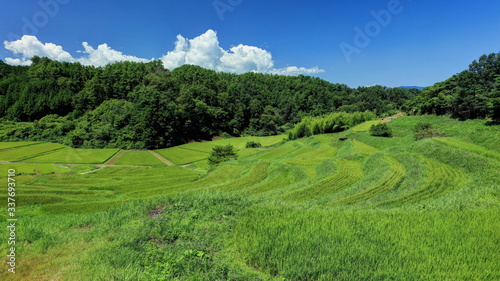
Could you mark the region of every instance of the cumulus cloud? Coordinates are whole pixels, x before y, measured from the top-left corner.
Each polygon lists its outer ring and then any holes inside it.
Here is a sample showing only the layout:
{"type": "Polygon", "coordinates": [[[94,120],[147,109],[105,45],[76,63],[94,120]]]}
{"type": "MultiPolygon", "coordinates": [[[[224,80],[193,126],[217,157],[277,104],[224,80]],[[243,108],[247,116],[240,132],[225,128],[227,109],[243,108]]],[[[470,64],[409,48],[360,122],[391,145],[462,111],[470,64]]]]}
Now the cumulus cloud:
{"type": "Polygon", "coordinates": [[[228,51],[220,47],[216,31],[208,30],[207,32],[193,39],[185,39],[182,35],[178,35],[174,50],[169,52],[161,58],[165,67],[171,69],[178,67],[185,64],[192,64],[219,71],[237,73],[254,72],[271,73],[285,75],[312,74],[325,72],[317,67],[309,68],[292,66],[280,69],[275,69],[271,53],[263,49],[254,46],[240,45],[233,47],[228,51]]]}
{"type": "Polygon", "coordinates": [[[144,62],[148,62],[151,60],[139,58],[132,56],[125,55],[121,52],[112,49],[106,44],[100,44],[96,50],[87,43],[88,42],[83,42],[84,51],[82,52],[88,55],[78,59],[78,61],[84,65],[104,66],[111,63],[123,61],[144,62]]]}
{"type": "MultiPolygon", "coordinates": [[[[272,54],[268,51],[257,47],[240,44],[225,50],[220,46],[216,31],[209,30],[203,34],[192,39],[187,39],[181,35],[177,36],[174,50],[168,52],[161,59],[165,67],[171,70],[185,64],[191,64],[218,71],[235,73],[256,72],[277,74],[284,75],[315,74],[325,72],[317,67],[309,68],[293,66],[282,68],[275,68],[272,54]]],[[[86,42],[82,43],[84,50],[80,51],[81,57],[75,58],[69,53],[63,50],[62,46],[51,43],[42,43],[34,36],[26,35],[15,41],[4,41],[4,47],[18,57],[16,58],[5,58],[6,63],[14,65],[27,65],[31,64],[30,58],[34,56],[47,57],[53,60],[75,62],[79,62],[85,65],[104,66],[111,63],[122,61],[147,62],[151,60],[123,54],[122,52],[113,49],[105,43],[100,45],[95,49],[86,42]]]]}
{"type": "Polygon", "coordinates": [[[4,48],[19,56],[19,58],[13,58],[7,57],[5,60],[6,63],[14,65],[30,65],[32,56],[46,57],[58,61],[79,62],[85,65],[104,66],[104,65],[120,61],[148,62],[149,60],[126,55],[121,52],[112,49],[106,44],[102,44],[97,47],[97,49],[92,48],[87,42],[83,42],[84,51],[80,51],[85,55],[79,58],[75,58],[69,53],[63,50],[62,46],[56,45],[52,43],[43,43],[38,40],[36,36],[24,35],[21,39],[14,41],[4,41],[4,48]]]}
{"type": "Polygon", "coordinates": [[[324,70],[317,68],[319,67],[307,68],[303,67],[289,66],[289,67],[278,69],[274,69],[270,72],[274,74],[285,75],[290,75],[309,74],[315,74],[324,72],[324,70]]]}
{"type": "Polygon", "coordinates": [[[229,52],[225,52],[221,59],[221,63],[220,70],[229,72],[242,73],[251,71],[269,73],[273,68],[274,64],[271,53],[265,50],[252,46],[243,45],[239,45],[231,48],[229,52]]]}
{"type": "Polygon", "coordinates": [[[63,50],[61,46],[56,45],[52,43],[48,43],[44,44],[39,41],[35,36],[25,35],[20,39],[15,41],[8,42],[10,41],[4,41],[4,47],[11,52],[16,55],[21,55],[21,58],[16,59],[10,58],[6,58],[6,63],[25,65],[31,64],[30,58],[34,56],[47,57],[53,60],[64,61],[73,61],[72,56],[67,52],[63,50]]]}
{"type": "Polygon", "coordinates": [[[6,58],[5,61],[7,64],[14,65],[19,65],[28,66],[32,64],[31,60],[25,60],[17,58],[16,59],[12,58],[6,58]]]}

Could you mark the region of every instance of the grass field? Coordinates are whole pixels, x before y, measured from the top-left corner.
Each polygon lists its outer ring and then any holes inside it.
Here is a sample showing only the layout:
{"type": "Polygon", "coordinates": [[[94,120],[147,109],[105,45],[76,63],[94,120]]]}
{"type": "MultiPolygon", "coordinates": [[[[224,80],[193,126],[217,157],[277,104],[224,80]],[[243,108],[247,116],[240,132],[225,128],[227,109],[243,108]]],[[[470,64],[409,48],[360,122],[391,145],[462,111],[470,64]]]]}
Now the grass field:
{"type": "Polygon", "coordinates": [[[5,161],[14,162],[21,161],[29,159],[33,159],[34,157],[56,151],[64,148],[65,146],[60,144],[50,143],[42,143],[36,144],[28,143],[33,145],[13,147],[15,148],[8,150],[0,151],[0,161],[5,161]]]}
{"type": "Polygon", "coordinates": [[[352,131],[357,132],[365,132],[369,131],[370,127],[373,125],[379,124],[380,122],[379,120],[376,120],[372,121],[367,121],[352,128],[352,131]]]}
{"type": "Polygon", "coordinates": [[[8,169],[15,169],[18,175],[41,175],[58,174],[81,173],[90,171],[97,168],[95,166],[89,165],[67,165],[45,164],[5,164],[1,167],[8,167],[8,169]]]}
{"type": "Polygon", "coordinates": [[[117,165],[143,165],[148,166],[165,165],[164,163],[154,156],[148,151],[126,151],[125,153],[120,156],[114,164],[117,165]]]}
{"type": "MultiPolygon", "coordinates": [[[[358,280],[500,280],[500,157],[500,129],[481,120],[460,121],[436,116],[404,116],[387,123],[394,133],[394,138],[375,138],[360,126],[338,134],[318,135],[281,144],[282,136],[259,138],[249,137],[188,144],[156,151],[177,165],[169,168],[147,151],[125,151],[112,166],[102,167],[52,163],[104,163],[119,150],[81,150],[65,148],[45,154],[54,144],[33,144],[1,151],[10,153],[6,159],[22,159],[26,162],[47,164],[0,164],[0,180],[5,187],[8,169],[16,169],[17,227],[16,253],[19,257],[17,280],[358,280]],[[213,146],[233,143],[240,157],[211,170],[205,160],[213,146]],[[436,127],[452,136],[414,141],[412,129],[419,122],[430,122],[436,127]],[[268,147],[245,149],[248,140],[257,141],[268,147]],[[29,147],[43,148],[31,153],[29,147]],[[338,141],[341,136],[352,140],[338,141]]],[[[8,243],[0,243],[0,250],[7,254],[8,243]]],[[[10,280],[5,269],[0,275],[0,280],[10,280]]],[[[0,195],[0,202],[8,202],[6,193],[0,195]]],[[[0,219],[6,220],[6,212],[1,212],[0,219]]]]}
{"type": "Polygon", "coordinates": [[[81,149],[65,148],[54,152],[36,157],[30,158],[29,160],[25,160],[25,162],[42,163],[58,163],[81,164],[101,164],[105,162],[116,154],[120,149],[101,149],[97,150],[93,149],[81,149]]]}
{"type": "Polygon", "coordinates": [[[285,136],[273,136],[269,137],[252,137],[234,138],[203,142],[196,142],[170,148],[155,151],[177,165],[184,165],[207,159],[213,147],[220,145],[227,145],[229,144],[234,146],[237,153],[240,157],[247,157],[263,150],[263,149],[244,148],[248,141],[253,141],[261,143],[264,146],[269,146],[280,142],[285,136]]]}
{"type": "Polygon", "coordinates": [[[287,138],[283,135],[277,135],[279,136],[261,137],[247,137],[235,138],[223,139],[214,141],[202,142],[197,142],[185,144],[177,147],[209,153],[210,153],[211,149],[217,145],[226,145],[230,144],[234,146],[236,150],[244,150],[246,143],[251,141],[260,143],[263,146],[270,146],[280,142],[282,139],[287,138]]]}
{"type": "Polygon", "coordinates": [[[189,149],[178,147],[169,148],[160,150],[156,150],[157,153],[173,162],[174,164],[179,165],[183,165],[203,160],[208,159],[209,153],[196,150],[189,149]]]}
{"type": "Polygon", "coordinates": [[[12,149],[13,148],[19,147],[32,145],[37,144],[39,144],[39,142],[0,142],[0,150],[12,149]]]}

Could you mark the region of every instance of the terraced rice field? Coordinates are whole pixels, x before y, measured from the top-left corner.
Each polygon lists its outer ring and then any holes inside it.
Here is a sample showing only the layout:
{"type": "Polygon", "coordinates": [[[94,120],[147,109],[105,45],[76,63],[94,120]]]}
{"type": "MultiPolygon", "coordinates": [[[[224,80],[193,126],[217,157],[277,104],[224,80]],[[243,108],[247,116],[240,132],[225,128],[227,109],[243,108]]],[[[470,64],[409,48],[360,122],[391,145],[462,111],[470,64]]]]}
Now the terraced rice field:
{"type": "Polygon", "coordinates": [[[13,148],[25,146],[36,144],[38,144],[41,142],[0,142],[0,150],[12,149],[13,148]]]}
{"type": "Polygon", "coordinates": [[[169,148],[160,150],[156,150],[157,153],[173,162],[174,164],[179,165],[183,165],[207,159],[210,153],[179,147],[173,147],[169,148]]]}
{"type": "Polygon", "coordinates": [[[483,156],[490,157],[496,160],[500,161],[500,153],[483,147],[475,144],[450,137],[438,137],[433,139],[433,140],[452,146],[457,148],[463,150],[481,155],[483,156]]]}
{"type": "Polygon", "coordinates": [[[317,199],[333,194],[341,189],[349,187],[351,184],[361,179],[363,175],[360,162],[356,161],[341,159],[337,159],[336,164],[336,171],[332,176],[306,188],[287,194],[284,198],[288,200],[299,201],[317,199]]]}
{"type": "Polygon", "coordinates": [[[150,166],[165,165],[165,164],[148,151],[126,151],[113,163],[116,165],[139,165],[150,166]]]}
{"type": "Polygon", "coordinates": [[[423,161],[425,162],[427,171],[427,182],[420,188],[401,197],[381,203],[381,205],[387,204],[388,205],[397,203],[398,204],[406,204],[418,202],[439,196],[450,190],[459,188],[465,179],[462,172],[434,159],[424,158],[423,161]]]}
{"type": "Polygon", "coordinates": [[[304,171],[299,167],[295,167],[291,166],[284,164],[286,165],[282,165],[274,171],[274,177],[270,178],[266,181],[262,181],[257,184],[252,186],[247,192],[250,194],[259,194],[268,192],[276,190],[285,189],[290,185],[302,182],[308,177],[304,171]]]}
{"type": "Polygon", "coordinates": [[[377,149],[371,146],[359,141],[353,141],[353,144],[352,153],[355,154],[372,155],[377,152],[377,149]]]}
{"type": "Polygon", "coordinates": [[[376,120],[372,121],[367,121],[352,128],[352,131],[357,132],[365,132],[369,131],[370,127],[373,125],[379,124],[380,122],[379,120],[376,120]]]}
{"type": "Polygon", "coordinates": [[[215,141],[199,142],[195,142],[181,145],[177,147],[182,148],[189,149],[203,152],[210,153],[211,149],[217,145],[226,145],[230,144],[234,146],[236,150],[244,150],[246,143],[251,141],[259,143],[264,147],[273,145],[280,142],[282,139],[287,138],[283,135],[277,135],[279,136],[261,137],[247,137],[235,138],[223,139],[215,141]]]}
{"type": "Polygon", "coordinates": [[[46,154],[39,156],[30,158],[24,160],[24,162],[41,163],[57,163],[80,164],[103,164],[117,153],[119,152],[119,149],[80,149],[66,148],[60,144],[60,148],[64,148],[51,153],[46,154]]]}
{"type": "Polygon", "coordinates": [[[253,168],[250,172],[242,177],[233,181],[224,184],[224,186],[218,189],[225,191],[230,191],[239,190],[248,187],[252,186],[264,180],[267,176],[267,170],[270,164],[266,162],[258,162],[253,168]]]}
{"type": "Polygon", "coordinates": [[[405,175],[405,170],[404,166],[395,159],[391,157],[386,156],[384,160],[390,164],[389,174],[371,187],[369,187],[361,192],[356,194],[349,197],[342,198],[341,200],[335,202],[335,204],[341,205],[346,204],[352,204],[356,203],[360,201],[365,201],[382,194],[398,188],[404,179],[405,175]]]}
{"type": "Polygon", "coordinates": [[[268,160],[271,159],[277,159],[286,157],[289,154],[294,151],[299,149],[299,146],[296,146],[288,144],[274,149],[271,149],[257,156],[258,159],[268,160]]]}
{"type": "Polygon", "coordinates": [[[80,173],[89,171],[94,169],[97,167],[90,165],[67,165],[45,164],[9,164],[10,169],[15,169],[18,175],[40,175],[59,174],[80,173]]]}
{"type": "MultiPolygon", "coordinates": [[[[92,150],[72,149],[48,143],[0,144],[0,160],[24,162],[0,164],[2,170],[15,169],[17,173],[20,226],[19,246],[26,268],[20,270],[24,280],[72,279],[76,272],[82,272],[80,280],[182,280],[183,276],[196,276],[186,280],[458,280],[499,280],[500,202],[500,148],[490,144],[500,137],[498,130],[485,129],[481,121],[463,123],[446,118],[425,117],[401,117],[388,123],[395,133],[394,138],[376,138],[358,127],[339,134],[318,135],[269,147],[247,149],[243,146],[254,137],[188,144],[156,151],[177,166],[168,167],[147,151],[125,151],[111,166],[103,165],[120,150],[92,150]],[[214,145],[232,143],[238,150],[239,158],[224,163],[213,169],[203,164],[214,145]],[[414,141],[412,127],[421,121],[429,121],[454,136],[414,141]],[[339,136],[348,136],[349,140],[339,141],[339,136]],[[58,271],[51,265],[58,262],[58,271]],[[74,256],[76,249],[83,255],[74,256]]],[[[257,138],[264,146],[279,143],[283,137],[257,138]]],[[[7,202],[6,194],[0,194],[0,201],[7,202]]],[[[0,176],[5,182],[5,173],[0,176]]]]}
{"type": "Polygon", "coordinates": [[[300,159],[310,159],[314,160],[321,159],[329,159],[333,158],[336,154],[338,150],[330,145],[321,143],[310,147],[313,148],[309,151],[296,155],[293,159],[299,160],[300,159]]]}
{"type": "MultiPolygon", "coordinates": [[[[394,158],[391,152],[379,149],[361,140],[366,138],[362,135],[360,140],[337,141],[336,134],[314,136],[308,139],[300,140],[269,148],[245,149],[244,144],[253,138],[230,139],[211,142],[195,143],[159,150],[157,152],[178,166],[193,163],[203,163],[209,152],[215,145],[229,143],[233,144],[240,149],[241,160],[230,164],[225,164],[204,176],[199,174],[201,170],[186,170],[187,176],[176,179],[168,188],[161,188],[164,184],[164,175],[160,173],[144,178],[152,182],[144,191],[136,191],[135,181],[117,181],[111,180],[105,183],[84,178],[76,182],[50,183],[61,188],[78,185],[89,190],[106,190],[116,194],[126,194],[125,198],[132,198],[141,194],[167,194],[188,190],[211,189],[226,192],[246,192],[250,194],[260,194],[268,192],[280,192],[279,197],[289,202],[315,201],[319,199],[334,198],[330,205],[334,206],[353,205],[360,203],[385,208],[418,203],[441,196],[459,189],[469,180],[465,172],[435,159],[412,153],[422,164],[422,185],[412,187],[404,165],[394,158]],[[382,177],[373,176],[374,182],[365,183],[367,161],[375,155],[385,162],[386,169],[381,171],[382,177]],[[185,182],[181,179],[189,179],[185,182]]],[[[98,164],[103,164],[120,150],[114,149],[103,149],[99,150],[66,148],[57,144],[22,143],[0,153],[6,159],[37,163],[98,164]]],[[[148,151],[125,151],[115,160],[114,165],[154,167],[152,166],[166,166],[148,151]]],[[[433,141],[495,160],[498,152],[454,138],[437,138],[433,141]]],[[[19,165],[15,166],[23,174],[41,175],[53,173],[60,174],[75,173],[75,168],[57,165],[50,164],[23,168],[19,165]]],[[[124,177],[129,178],[132,173],[126,168],[115,170],[105,169],[92,173],[101,176],[106,172],[115,174],[116,178],[124,177]]],[[[282,136],[256,139],[266,144],[276,143],[282,136]]],[[[81,171],[92,171],[95,167],[88,166],[81,171]]],[[[140,169],[139,174],[148,171],[140,169]]],[[[398,119],[390,124],[397,124],[398,119]]],[[[357,134],[365,134],[362,130],[357,134]]]]}
{"type": "MultiPolygon", "coordinates": [[[[45,154],[49,153],[65,148],[65,146],[60,144],[50,143],[40,143],[38,144],[34,144],[32,145],[15,147],[11,149],[7,150],[0,151],[0,161],[16,162],[35,158],[36,156],[45,154]]],[[[50,161],[49,163],[54,163],[54,161],[50,161]]]]}

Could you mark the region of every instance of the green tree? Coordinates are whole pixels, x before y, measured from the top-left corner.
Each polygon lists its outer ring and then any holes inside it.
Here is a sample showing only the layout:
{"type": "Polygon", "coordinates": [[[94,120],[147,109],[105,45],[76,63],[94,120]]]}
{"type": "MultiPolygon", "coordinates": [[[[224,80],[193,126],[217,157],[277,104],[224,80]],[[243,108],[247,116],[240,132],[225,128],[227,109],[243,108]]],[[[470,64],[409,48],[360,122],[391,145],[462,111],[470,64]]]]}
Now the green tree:
{"type": "Polygon", "coordinates": [[[495,84],[490,94],[489,115],[494,121],[499,122],[500,122],[500,74],[498,75],[497,75],[495,80],[495,84]]]}
{"type": "Polygon", "coordinates": [[[372,136],[388,137],[392,137],[392,131],[386,123],[378,123],[380,124],[373,125],[371,126],[369,131],[372,136]]]}
{"type": "Polygon", "coordinates": [[[223,162],[231,160],[236,160],[237,158],[237,153],[236,153],[234,148],[232,145],[228,145],[222,146],[223,145],[218,145],[213,148],[208,159],[208,161],[209,165],[213,167],[223,162]]]}

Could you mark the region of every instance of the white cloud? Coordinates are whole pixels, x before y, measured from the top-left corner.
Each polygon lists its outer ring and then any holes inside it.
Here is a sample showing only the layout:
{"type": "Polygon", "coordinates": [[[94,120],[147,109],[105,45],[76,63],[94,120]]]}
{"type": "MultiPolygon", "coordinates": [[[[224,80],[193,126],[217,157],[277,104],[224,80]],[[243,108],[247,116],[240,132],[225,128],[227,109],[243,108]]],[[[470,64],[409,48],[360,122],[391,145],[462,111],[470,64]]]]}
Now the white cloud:
{"type": "Polygon", "coordinates": [[[87,42],[83,42],[83,46],[85,50],[82,52],[88,55],[83,57],[76,60],[85,65],[104,66],[111,63],[123,61],[144,62],[148,62],[151,60],[139,58],[132,56],[125,55],[121,52],[112,49],[106,44],[102,44],[97,47],[97,49],[92,48],[87,42]]]}
{"type": "Polygon", "coordinates": [[[290,75],[309,74],[313,74],[322,73],[325,71],[317,67],[309,68],[290,66],[289,67],[278,69],[274,69],[270,72],[274,74],[285,75],[290,75]]]}
{"type": "Polygon", "coordinates": [[[242,45],[241,44],[237,46],[230,49],[231,52],[225,52],[221,60],[221,71],[233,72],[238,73],[242,73],[251,71],[262,72],[266,73],[272,70],[274,64],[271,53],[265,50],[261,49],[257,47],[242,45]]]}
{"type": "Polygon", "coordinates": [[[317,67],[309,68],[292,66],[280,69],[275,69],[271,53],[263,49],[254,46],[240,45],[233,47],[228,51],[220,47],[216,31],[208,30],[207,32],[193,39],[185,39],[182,35],[178,35],[174,50],[169,52],[161,58],[165,67],[169,69],[173,69],[185,64],[192,64],[219,71],[237,73],[254,72],[271,73],[285,75],[312,74],[325,72],[317,67]]]}
{"type": "Polygon", "coordinates": [[[14,65],[21,65],[28,66],[32,64],[31,60],[23,60],[18,58],[16,59],[10,58],[6,58],[5,61],[7,64],[14,65]]]}
{"type": "Polygon", "coordinates": [[[182,65],[186,63],[186,55],[187,51],[189,48],[189,44],[185,38],[178,34],[176,44],[174,51],[168,52],[162,59],[165,68],[169,69],[173,69],[182,65]]]}
{"type": "MultiPolygon", "coordinates": [[[[293,66],[278,69],[274,68],[272,54],[268,51],[254,46],[240,45],[232,47],[228,51],[221,48],[215,31],[209,30],[203,34],[193,39],[188,39],[179,34],[175,43],[175,49],[169,52],[161,58],[165,67],[171,70],[185,64],[191,64],[218,71],[235,73],[256,72],[279,74],[284,75],[315,74],[325,72],[317,67],[309,68],[293,66]]],[[[111,63],[122,61],[147,62],[152,60],[126,55],[113,49],[105,43],[100,45],[95,49],[86,42],[82,43],[84,51],[77,51],[83,55],[77,59],[61,47],[52,43],[42,43],[35,36],[25,35],[20,40],[4,42],[4,47],[18,57],[16,58],[5,58],[6,63],[17,65],[31,65],[30,59],[34,56],[47,57],[53,60],[75,62],[79,62],[85,65],[104,66],[111,63]]]]}
{"type": "Polygon", "coordinates": [[[72,56],[67,52],[63,50],[61,46],[56,45],[52,43],[48,43],[44,44],[39,41],[36,36],[24,35],[21,39],[14,41],[4,41],[4,47],[11,52],[16,55],[21,55],[21,58],[16,59],[10,58],[6,58],[6,62],[8,63],[25,65],[31,63],[30,58],[34,56],[47,57],[53,60],[64,61],[73,61],[72,56]]]}
{"type": "Polygon", "coordinates": [[[85,65],[103,66],[110,63],[122,61],[148,62],[149,60],[125,55],[121,52],[112,49],[106,44],[99,45],[97,49],[92,48],[87,42],[83,42],[84,51],[80,52],[86,54],[79,58],[75,58],[69,53],[63,50],[62,46],[56,45],[52,43],[42,43],[35,36],[25,35],[20,39],[15,41],[4,41],[4,47],[15,55],[19,55],[21,58],[5,58],[6,63],[14,65],[30,65],[32,56],[47,57],[53,60],[60,61],[79,62],[85,65]]]}

